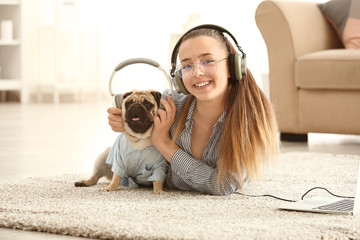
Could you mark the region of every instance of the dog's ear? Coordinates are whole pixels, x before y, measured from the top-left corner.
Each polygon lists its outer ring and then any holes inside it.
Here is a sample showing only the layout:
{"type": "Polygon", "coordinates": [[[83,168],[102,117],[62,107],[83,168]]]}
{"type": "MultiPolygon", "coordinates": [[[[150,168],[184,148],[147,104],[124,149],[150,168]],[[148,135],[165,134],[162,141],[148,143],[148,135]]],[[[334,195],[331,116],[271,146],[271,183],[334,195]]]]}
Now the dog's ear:
{"type": "Polygon", "coordinates": [[[160,105],[161,93],[157,91],[152,91],[151,94],[153,95],[158,107],[160,107],[160,105]]]}
{"type": "Polygon", "coordinates": [[[133,93],[131,92],[127,92],[123,94],[123,99],[124,99],[133,93]]]}

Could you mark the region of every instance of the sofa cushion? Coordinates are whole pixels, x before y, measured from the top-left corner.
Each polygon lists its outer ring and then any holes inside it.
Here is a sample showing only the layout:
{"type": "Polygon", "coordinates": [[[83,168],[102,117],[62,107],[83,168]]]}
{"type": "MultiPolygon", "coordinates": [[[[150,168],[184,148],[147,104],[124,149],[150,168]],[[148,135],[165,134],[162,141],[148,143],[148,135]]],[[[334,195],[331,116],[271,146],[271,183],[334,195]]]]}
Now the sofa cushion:
{"type": "Polygon", "coordinates": [[[347,48],[360,49],[360,0],[330,0],[329,2],[323,3],[318,4],[318,6],[327,20],[331,23],[338,33],[346,49],[347,48]]]}
{"type": "Polygon", "coordinates": [[[332,49],[308,54],[301,57],[297,58],[295,65],[295,78],[296,86],[300,88],[319,89],[337,89],[360,90],[360,50],[348,49],[332,49]]]}

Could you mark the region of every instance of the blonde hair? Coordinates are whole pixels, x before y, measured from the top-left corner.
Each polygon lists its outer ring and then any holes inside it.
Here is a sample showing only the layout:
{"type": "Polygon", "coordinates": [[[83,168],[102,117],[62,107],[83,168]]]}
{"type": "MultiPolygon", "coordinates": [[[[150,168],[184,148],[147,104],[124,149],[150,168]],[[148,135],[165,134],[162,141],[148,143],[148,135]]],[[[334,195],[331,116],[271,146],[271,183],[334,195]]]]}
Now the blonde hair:
{"type": "MultiPolygon", "coordinates": [[[[243,184],[246,179],[254,179],[261,174],[263,165],[268,161],[278,155],[279,151],[279,137],[276,119],[272,105],[256,83],[250,71],[247,69],[247,75],[243,77],[241,81],[229,78],[227,91],[223,103],[224,109],[227,114],[221,135],[219,154],[219,160],[217,165],[219,185],[223,186],[224,182],[229,178],[236,181],[239,188],[242,189],[243,184]]],[[[200,36],[206,36],[215,37],[229,54],[234,51],[232,46],[222,33],[216,30],[208,29],[201,29],[190,32],[183,40],[200,36]]],[[[173,141],[176,141],[183,129],[185,123],[189,108],[195,97],[190,95],[184,105],[173,135],[173,141]]]]}

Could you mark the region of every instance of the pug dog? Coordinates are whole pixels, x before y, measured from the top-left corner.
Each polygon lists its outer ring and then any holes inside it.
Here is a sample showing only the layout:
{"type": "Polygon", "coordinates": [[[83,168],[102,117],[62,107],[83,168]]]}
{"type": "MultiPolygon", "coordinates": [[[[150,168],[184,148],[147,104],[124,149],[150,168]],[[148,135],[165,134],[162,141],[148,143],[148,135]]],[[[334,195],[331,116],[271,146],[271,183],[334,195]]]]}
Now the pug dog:
{"type": "Polygon", "coordinates": [[[86,180],[82,180],[75,182],[75,187],[86,187],[96,185],[98,181],[102,176],[112,181],[103,191],[116,191],[119,185],[131,187],[138,187],[138,185],[147,186],[153,185],[154,193],[163,193],[163,183],[166,177],[167,161],[157,150],[152,144],[150,139],[154,126],[153,118],[156,114],[160,106],[161,93],[153,90],[143,91],[134,90],[123,95],[122,110],[122,117],[124,121],[124,132],[120,134],[112,147],[108,147],[96,159],[91,177],[86,180]]]}
{"type": "Polygon", "coordinates": [[[153,90],[147,91],[141,91],[133,90],[132,92],[126,93],[123,97],[124,99],[122,103],[122,117],[124,120],[124,133],[126,137],[130,142],[135,149],[140,150],[144,149],[152,144],[150,139],[152,131],[154,126],[153,119],[154,116],[157,115],[157,111],[160,106],[161,93],[153,90]]]}

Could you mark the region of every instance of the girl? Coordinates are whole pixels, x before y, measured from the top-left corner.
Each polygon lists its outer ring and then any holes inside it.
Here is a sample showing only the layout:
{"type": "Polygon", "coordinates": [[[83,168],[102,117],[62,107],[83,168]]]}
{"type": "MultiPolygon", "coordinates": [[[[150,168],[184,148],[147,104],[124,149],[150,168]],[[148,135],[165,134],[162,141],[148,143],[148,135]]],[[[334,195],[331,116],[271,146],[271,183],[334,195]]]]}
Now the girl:
{"type": "MultiPolygon", "coordinates": [[[[167,186],[183,190],[193,190],[215,195],[228,195],[244,187],[249,180],[253,179],[261,173],[262,166],[270,159],[277,155],[279,151],[279,142],[278,131],[274,112],[271,105],[256,83],[250,71],[239,81],[230,72],[232,61],[228,58],[235,50],[223,33],[217,29],[204,27],[195,29],[186,33],[182,38],[178,49],[180,62],[178,72],[189,95],[175,93],[166,100],[162,100],[165,110],[158,110],[158,116],[154,118],[155,125],[151,139],[153,144],[163,155],[170,164],[169,170],[166,181],[167,186]]],[[[114,131],[123,131],[123,126],[120,109],[108,108],[109,123],[114,131]]]]}

